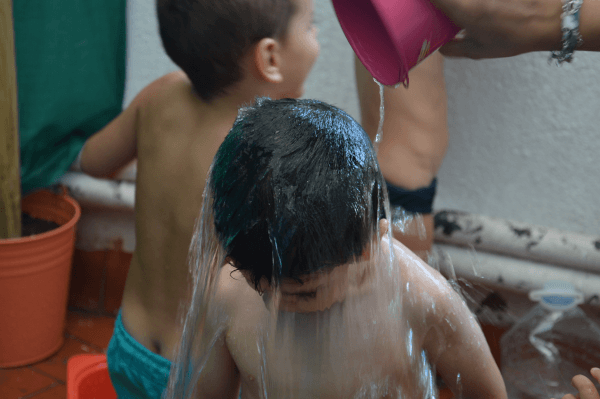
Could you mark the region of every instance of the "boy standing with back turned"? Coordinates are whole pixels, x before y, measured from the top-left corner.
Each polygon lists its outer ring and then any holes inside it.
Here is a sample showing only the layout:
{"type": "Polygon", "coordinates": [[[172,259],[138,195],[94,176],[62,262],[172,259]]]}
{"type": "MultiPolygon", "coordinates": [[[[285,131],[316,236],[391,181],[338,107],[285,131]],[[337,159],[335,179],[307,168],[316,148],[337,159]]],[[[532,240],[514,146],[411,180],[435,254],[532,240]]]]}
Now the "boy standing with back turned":
{"type": "Polygon", "coordinates": [[[128,273],[121,309],[107,353],[109,370],[112,382],[120,398],[159,398],[166,387],[173,354],[181,333],[178,311],[181,302],[187,300],[189,281],[187,257],[195,222],[198,216],[208,171],[216,151],[233,124],[240,106],[252,102],[257,95],[277,98],[302,96],[304,82],[318,54],[319,48],[312,19],[313,0],[158,0],[157,7],[161,38],[167,54],[183,70],[163,76],[143,89],[126,109],[108,125],[89,139],[80,155],[80,168],[92,176],[109,176],[137,157],[136,226],[136,247],[128,273]]]}

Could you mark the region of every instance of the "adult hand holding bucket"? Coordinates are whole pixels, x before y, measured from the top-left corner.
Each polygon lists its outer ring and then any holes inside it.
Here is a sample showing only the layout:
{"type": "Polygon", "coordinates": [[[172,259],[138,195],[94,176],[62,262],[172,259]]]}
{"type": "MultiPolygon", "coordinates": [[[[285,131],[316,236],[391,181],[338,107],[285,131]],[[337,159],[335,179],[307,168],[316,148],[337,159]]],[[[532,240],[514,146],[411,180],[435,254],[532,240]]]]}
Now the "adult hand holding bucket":
{"type": "Polygon", "coordinates": [[[376,80],[385,85],[408,84],[408,71],[441,46],[455,37],[460,29],[454,24],[428,0],[332,0],[338,20],[350,44],[363,64],[376,80]]]}

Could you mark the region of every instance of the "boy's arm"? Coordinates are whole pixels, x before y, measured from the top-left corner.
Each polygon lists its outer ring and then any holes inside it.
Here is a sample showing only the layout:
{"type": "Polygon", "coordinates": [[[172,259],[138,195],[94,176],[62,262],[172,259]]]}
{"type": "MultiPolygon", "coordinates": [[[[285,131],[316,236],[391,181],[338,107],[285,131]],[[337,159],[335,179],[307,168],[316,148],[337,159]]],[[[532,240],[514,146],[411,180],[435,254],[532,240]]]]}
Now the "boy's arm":
{"type": "Polygon", "coordinates": [[[206,362],[196,384],[197,399],[237,399],[241,381],[239,372],[234,360],[229,351],[226,338],[228,330],[227,321],[224,325],[222,320],[230,320],[234,307],[231,303],[230,298],[235,297],[235,292],[227,282],[231,279],[229,269],[225,266],[219,270],[215,295],[209,302],[207,309],[207,318],[202,329],[202,347],[204,351],[209,351],[206,362]]]}
{"type": "Polygon", "coordinates": [[[463,398],[490,398],[507,399],[507,394],[503,379],[496,363],[491,354],[489,347],[481,329],[471,312],[461,298],[440,275],[442,291],[436,294],[436,313],[434,321],[436,325],[425,338],[424,347],[429,354],[439,373],[456,396],[463,398]]]}
{"type": "Polygon", "coordinates": [[[225,334],[221,334],[216,340],[210,349],[210,353],[203,370],[197,382],[196,388],[198,393],[197,397],[201,399],[238,399],[240,384],[240,374],[228,349],[225,340],[225,334]]]}
{"type": "Polygon", "coordinates": [[[88,139],[83,148],[81,154],[80,167],[83,172],[92,176],[99,177],[109,177],[113,175],[130,162],[137,156],[137,120],[140,107],[147,101],[148,94],[148,87],[139,93],[129,106],[107,125],[88,139]]]}

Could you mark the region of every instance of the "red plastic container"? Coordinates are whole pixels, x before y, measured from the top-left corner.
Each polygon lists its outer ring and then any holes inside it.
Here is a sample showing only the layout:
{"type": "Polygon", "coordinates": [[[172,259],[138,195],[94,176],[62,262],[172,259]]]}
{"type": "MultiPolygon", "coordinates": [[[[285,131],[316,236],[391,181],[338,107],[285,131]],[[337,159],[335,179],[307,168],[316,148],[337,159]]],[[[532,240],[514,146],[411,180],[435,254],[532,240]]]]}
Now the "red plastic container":
{"type": "Polygon", "coordinates": [[[117,399],[117,395],[111,383],[108,371],[106,357],[105,355],[95,355],[83,354],[71,357],[68,361],[67,370],[67,399],[117,399]]]}

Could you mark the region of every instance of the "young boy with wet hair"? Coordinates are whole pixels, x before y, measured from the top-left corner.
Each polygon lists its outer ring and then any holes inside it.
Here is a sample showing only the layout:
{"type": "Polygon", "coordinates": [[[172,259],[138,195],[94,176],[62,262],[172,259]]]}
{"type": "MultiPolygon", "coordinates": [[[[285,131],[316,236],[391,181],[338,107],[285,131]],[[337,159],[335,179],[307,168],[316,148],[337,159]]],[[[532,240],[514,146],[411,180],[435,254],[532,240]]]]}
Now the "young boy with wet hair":
{"type": "Polygon", "coordinates": [[[148,85],[116,119],[88,140],[81,153],[80,168],[86,173],[100,177],[109,176],[137,157],[136,204],[136,247],[129,269],[120,312],[107,353],[110,376],[119,398],[159,398],[166,386],[174,351],[180,338],[181,322],[178,313],[180,303],[188,300],[189,272],[187,257],[195,222],[198,216],[209,167],[218,148],[235,120],[240,106],[250,103],[259,95],[277,98],[302,96],[304,82],[320,51],[313,19],[313,0],[157,0],[157,11],[161,37],[166,52],[182,70],[164,76],[148,85]]]}
{"type": "Polygon", "coordinates": [[[183,368],[171,376],[169,398],[234,398],[241,384],[243,398],[434,398],[436,369],[457,395],[466,398],[506,398],[504,383],[479,326],[460,297],[441,275],[388,234],[385,183],[368,136],[356,121],[340,109],[315,100],[260,100],[253,106],[243,110],[216,155],[207,187],[202,226],[197,232],[197,248],[209,248],[210,239],[219,239],[214,253],[203,251],[198,265],[210,278],[199,278],[192,303],[203,303],[188,314],[177,364],[183,368]],[[192,327],[200,325],[202,332],[194,335],[192,327]]]}

